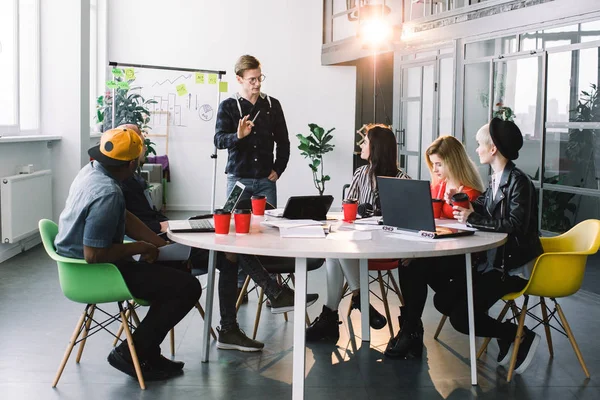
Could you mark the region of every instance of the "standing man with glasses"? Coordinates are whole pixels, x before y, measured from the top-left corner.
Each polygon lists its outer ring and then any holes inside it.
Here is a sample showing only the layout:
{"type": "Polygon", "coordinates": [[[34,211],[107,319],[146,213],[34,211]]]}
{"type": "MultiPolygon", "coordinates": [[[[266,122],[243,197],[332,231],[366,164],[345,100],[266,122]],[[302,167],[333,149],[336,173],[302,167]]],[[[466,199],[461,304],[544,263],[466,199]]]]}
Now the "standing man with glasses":
{"type": "Polygon", "coordinates": [[[227,178],[227,194],[232,190],[237,180],[247,186],[242,198],[259,195],[263,195],[271,205],[277,206],[276,182],[285,170],[290,156],[290,143],[283,111],[278,100],[261,92],[261,85],[265,78],[259,61],[251,55],[242,55],[235,64],[235,75],[240,86],[240,91],[220,104],[216,123],[215,146],[219,149],[228,149],[228,160],[226,168],[227,178]]]}

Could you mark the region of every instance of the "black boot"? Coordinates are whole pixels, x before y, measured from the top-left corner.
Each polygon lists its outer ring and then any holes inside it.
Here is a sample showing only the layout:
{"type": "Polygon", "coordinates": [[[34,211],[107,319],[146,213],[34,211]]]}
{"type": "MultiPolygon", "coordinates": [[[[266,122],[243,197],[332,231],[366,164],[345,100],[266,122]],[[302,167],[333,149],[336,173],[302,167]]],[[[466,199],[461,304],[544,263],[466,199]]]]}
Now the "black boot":
{"type": "Polygon", "coordinates": [[[424,328],[421,320],[419,319],[416,329],[404,329],[405,317],[405,307],[401,306],[400,309],[400,314],[398,318],[400,329],[397,335],[388,342],[384,355],[391,358],[405,359],[408,358],[420,358],[422,354],[424,328]]]}
{"type": "Polygon", "coordinates": [[[306,341],[311,342],[323,341],[335,343],[339,340],[339,325],[342,323],[339,320],[338,310],[334,311],[324,305],[322,312],[311,324],[306,330],[306,341]]]}
{"type": "MultiPolygon", "coordinates": [[[[374,329],[379,330],[385,327],[387,323],[387,318],[380,313],[369,303],[369,321],[370,327],[374,329]]],[[[352,309],[358,309],[360,312],[360,299],[358,295],[352,297],[352,309]]]]}

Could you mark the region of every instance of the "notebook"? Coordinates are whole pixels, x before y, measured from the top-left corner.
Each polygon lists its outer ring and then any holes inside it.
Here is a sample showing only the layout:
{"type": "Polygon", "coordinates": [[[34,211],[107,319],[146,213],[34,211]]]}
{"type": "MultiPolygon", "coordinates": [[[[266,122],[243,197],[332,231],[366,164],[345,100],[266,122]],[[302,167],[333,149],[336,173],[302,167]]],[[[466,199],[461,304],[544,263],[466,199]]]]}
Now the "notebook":
{"type": "MultiPolygon", "coordinates": [[[[170,232],[214,232],[214,224],[211,213],[197,217],[193,217],[188,220],[169,220],[168,224],[170,232]]],[[[230,193],[222,209],[230,213],[232,212],[239,201],[245,188],[245,185],[238,181],[230,193]]]]}
{"type": "Polygon", "coordinates": [[[289,198],[283,211],[280,216],[289,219],[302,219],[323,220],[327,219],[326,215],[330,208],[334,198],[330,195],[325,195],[321,196],[315,195],[317,196],[293,196],[289,198]]]}
{"type": "Polygon", "coordinates": [[[408,233],[415,233],[421,236],[434,239],[473,235],[475,231],[458,229],[445,226],[436,226],[433,214],[432,201],[429,181],[414,180],[385,177],[377,177],[378,187],[380,198],[384,229],[389,232],[408,233]]]}

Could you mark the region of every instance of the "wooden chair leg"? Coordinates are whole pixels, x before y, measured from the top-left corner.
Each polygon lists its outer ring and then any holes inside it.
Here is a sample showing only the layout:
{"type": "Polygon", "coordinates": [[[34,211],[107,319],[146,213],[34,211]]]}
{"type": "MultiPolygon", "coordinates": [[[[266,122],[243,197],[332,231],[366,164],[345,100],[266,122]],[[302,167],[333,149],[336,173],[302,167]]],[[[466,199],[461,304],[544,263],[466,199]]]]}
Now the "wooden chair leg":
{"type": "MultiPolygon", "coordinates": [[[[477,354],[476,358],[479,359],[484,352],[486,351],[489,344],[491,340],[491,338],[487,337],[484,341],[477,354]]],[[[502,321],[506,314],[510,308],[510,301],[505,304],[505,305],[502,310],[497,319],[498,321],[502,321]]]]}
{"type": "Polygon", "coordinates": [[[348,309],[346,314],[346,318],[350,336],[352,342],[353,341],[355,340],[355,335],[352,322],[351,319],[352,305],[352,301],[350,301],[349,304],[348,309]]]}
{"type": "Polygon", "coordinates": [[[513,354],[512,354],[507,377],[507,382],[511,381],[513,376],[517,358],[518,351],[524,334],[524,322],[527,312],[528,296],[525,296],[524,302],[521,311],[519,318],[518,328],[514,343],[513,350],[513,354]]]}
{"type": "MultiPolygon", "coordinates": [[[[203,320],[204,320],[205,316],[205,314],[204,310],[199,302],[196,302],[195,308],[196,306],[196,308],[199,312],[203,320]]],[[[215,333],[212,327],[210,329],[210,333],[211,337],[215,340],[217,340],[215,333]]]]}
{"type": "MultiPolygon", "coordinates": [[[[113,342],[113,347],[116,347],[123,331],[123,325],[121,324],[116,334],[116,336],[113,342]]],[[[125,313],[126,319],[129,320],[130,314],[130,312],[128,308],[125,313]]]]}
{"type": "Polygon", "coordinates": [[[437,339],[447,319],[447,317],[446,315],[442,315],[441,319],[436,330],[434,334],[434,339],[438,340],[437,339]]]}
{"type": "Polygon", "coordinates": [[[572,331],[564,313],[562,309],[555,299],[552,299],[554,302],[560,318],[563,325],[568,336],[570,342],[576,355],[585,374],[587,378],[590,378],[590,374],[584,361],[583,357],[575,339],[572,331]]]}
{"type": "Polygon", "coordinates": [[[244,295],[246,293],[250,280],[250,276],[247,276],[245,280],[242,288],[238,297],[236,304],[236,312],[238,311],[243,301],[244,295]]]}
{"type": "Polygon", "coordinates": [[[80,341],[78,352],[76,359],[76,363],[79,363],[81,359],[86,342],[90,328],[93,318],[95,307],[95,305],[92,305],[88,315],[87,320],[85,324],[84,330],[81,342],[80,341]]]}
{"type": "Polygon", "coordinates": [[[541,310],[542,310],[543,323],[545,331],[550,357],[553,358],[553,346],[550,327],[550,322],[548,319],[548,314],[546,305],[544,297],[540,297],[541,310]]]}
{"type": "Polygon", "coordinates": [[[394,290],[397,295],[400,302],[401,306],[404,306],[404,300],[400,289],[395,279],[391,270],[388,273],[388,275],[391,281],[394,288],[394,290]]]}
{"type": "Polygon", "coordinates": [[[259,297],[257,310],[255,320],[252,339],[254,340],[256,337],[258,326],[260,319],[262,307],[264,296],[264,290],[261,286],[259,297]]]}
{"type": "Polygon", "coordinates": [[[390,337],[394,337],[393,328],[393,326],[390,313],[388,301],[381,271],[378,271],[378,275],[377,277],[381,291],[382,299],[386,316],[388,323],[388,328],[390,333],[390,337]]]}
{"type": "Polygon", "coordinates": [[[64,369],[69,358],[73,348],[81,332],[82,327],[86,318],[88,312],[88,308],[92,305],[87,305],[84,311],[80,317],[78,321],[71,337],[69,343],[65,352],[54,380],[51,387],[56,387],[64,369]]]}
{"type": "Polygon", "coordinates": [[[175,356],[175,331],[173,327],[170,331],[170,344],[171,356],[175,356]]]}
{"type": "Polygon", "coordinates": [[[135,347],[133,341],[132,334],[126,319],[125,314],[122,310],[120,313],[126,335],[127,340],[130,353],[134,366],[140,387],[143,391],[146,388],[143,376],[141,370],[141,368],[135,347]]]}

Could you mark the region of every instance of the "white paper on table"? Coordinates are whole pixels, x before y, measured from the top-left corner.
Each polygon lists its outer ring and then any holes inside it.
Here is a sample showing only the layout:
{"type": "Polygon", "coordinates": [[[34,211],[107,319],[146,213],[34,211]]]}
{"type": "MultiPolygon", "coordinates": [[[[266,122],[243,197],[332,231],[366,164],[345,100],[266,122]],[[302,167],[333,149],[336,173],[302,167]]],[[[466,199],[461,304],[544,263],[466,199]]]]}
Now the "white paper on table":
{"type": "Polygon", "coordinates": [[[319,225],[315,226],[314,225],[310,226],[281,227],[280,228],[280,238],[325,238],[325,233],[323,228],[320,223],[319,225]]]}
{"type": "Polygon", "coordinates": [[[282,208],[275,208],[277,209],[265,210],[264,213],[265,215],[273,217],[283,217],[284,209],[282,208]]]}
{"type": "Polygon", "coordinates": [[[391,238],[411,241],[420,242],[438,242],[443,241],[445,242],[455,240],[457,240],[453,238],[441,239],[437,239],[429,238],[421,236],[408,234],[392,233],[394,234],[388,234],[384,236],[391,238]]]}
{"type": "Polygon", "coordinates": [[[289,228],[309,226],[321,226],[322,224],[321,222],[314,220],[304,219],[306,220],[293,220],[283,219],[281,220],[275,220],[261,221],[261,224],[265,226],[280,228],[289,228]]]}
{"type": "Polygon", "coordinates": [[[351,231],[338,231],[327,236],[327,239],[334,240],[353,241],[370,240],[372,239],[372,235],[370,231],[361,231],[353,230],[351,231]]]}
{"type": "Polygon", "coordinates": [[[370,217],[358,219],[357,218],[354,222],[355,225],[379,225],[379,223],[382,219],[382,217],[380,216],[373,216],[375,217],[370,217]]]}
{"type": "MultiPolygon", "coordinates": [[[[177,243],[172,243],[159,248],[159,255],[156,261],[182,261],[187,260],[190,256],[191,247],[177,243]]],[[[133,257],[136,261],[140,260],[141,254],[133,255],[133,257]]]]}
{"type": "Polygon", "coordinates": [[[371,225],[373,224],[357,225],[355,224],[352,228],[356,231],[366,231],[383,230],[383,225],[371,225]]]}
{"type": "Polygon", "coordinates": [[[442,222],[438,223],[436,222],[437,227],[438,226],[444,226],[444,227],[457,229],[471,231],[477,231],[477,229],[472,227],[470,227],[465,224],[457,222],[442,222]]]}

